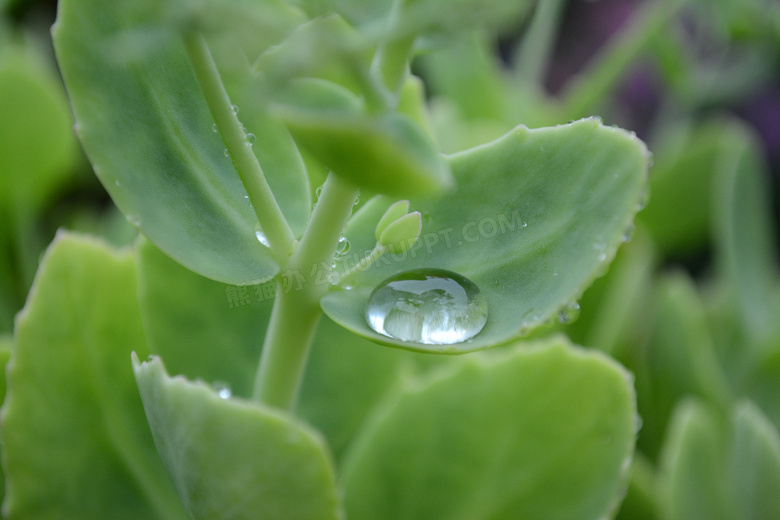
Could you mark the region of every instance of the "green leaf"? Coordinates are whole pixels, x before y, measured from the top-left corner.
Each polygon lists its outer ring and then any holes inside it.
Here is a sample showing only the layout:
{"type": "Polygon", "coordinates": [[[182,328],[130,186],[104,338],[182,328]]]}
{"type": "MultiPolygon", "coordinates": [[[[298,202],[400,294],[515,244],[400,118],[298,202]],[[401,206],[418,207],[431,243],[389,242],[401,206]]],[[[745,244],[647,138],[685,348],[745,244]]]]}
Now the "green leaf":
{"type": "Polygon", "coordinates": [[[138,295],[144,329],[151,352],[162,357],[171,373],[214,383],[228,384],[234,396],[251,397],[254,374],[259,361],[262,343],[269,319],[275,291],[273,281],[267,288],[261,285],[248,287],[223,284],[203,277],[184,268],[166,255],[147,240],[141,239],[136,245],[138,272],[138,295]]]}
{"type": "Polygon", "coordinates": [[[741,517],[732,500],[726,480],[726,460],[727,440],[725,426],[717,415],[700,402],[689,400],[680,403],[676,409],[670,425],[664,450],[661,465],[665,480],[664,513],[665,520],[731,520],[741,517]]]}
{"type": "MultiPolygon", "coordinates": [[[[169,373],[201,380],[229,388],[234,396],[247,397],[251,395],[264,337],[276,293],[276,282],[247,287],[232,286],[207,279],[188,270],[168,257],[148,241],[141,238],[136,247],[138,274],[138,290],[142,321],[150,350],[164,360],[169,373]]],[[[395,381],[406,353],[394,350],[382,349],[352,334],[325,318],[320,322],[312,347],[298,402],[298,414],[323,432],[337,457],[341,454],[374,404],[395,381]]]]}
{"type": "Polygon", "coordinates": [[[776,493],[780,483],[780,434],[755,405],[748,401],[736,406],[727,422],[701,403],[688,401],[680,405],[670,428],[669,441],[664,453],[663,466],[666,478],[666,519],[671,520],[715,520],[719,519],[770,520],[780,516],[780,496],[776,493]]]}
{"type": "MultiPolygon", "coordinates": [[[[646,180],[646,150],[640,140],[620,130],[602,126],[597,120],[587,119],[569,125],[535,130],[520,127],[491,144],[448,157],[457,182],[457,189],[441,198],[410,198],[410,209],[422,212],[423,226],[419,240],[406,254],[382,256],[371,268],[348,278],[352,290],[334,290],[322,299],[322,308],[333,320],[360,335],[383,344],[415,350],[459,353],[504,344],[551,320],[563,307],[578,299],[584,289],[606,268],[639,206],[646,180]],[[454,345],[421,345],[399,341],[378,334],[368,327],[364,315],[370,293],[380,282],[399,272],[422,267],[448,269],[473,280],[488,300],[488,320],[482,332],[466,343],[454,345]]],[[[380,197],[366,204],[351,220],[345,233],[355,253],[341,261],[348,266],[360,260],[362,252],[375,247],[375,226],[393,200],[380,197]]]]}
{"type": "Polygon", "coordinates": [[[338,461],[379,400],[389,391],[397,385],[401,371],[409,360],[410,353],[394,349],[384,349],[352,334],[325,317],[319,324],[298,401],[297,414],[318,428],[325,436],[338,461]]]}
{"type": "Polygon", "coordinates": [[[637,220],[647,227],[654,241],[664,254],[691,254],[706,245],[711,222],[712,198],[708,194],[712,192],[714,175],[720,156],[719,152],[727,135],[727,128],[716,122],[709,122],[693,128],[682,126],[668,128],[655,151],[656,161],[651,170],[650,181],[651,204],[637,216],[637,220]]]}
{"type": "Polygon", "coordinates": [[[756,406],[749,402],[743,402],[735,411],[731,461],[739,509],[745,520],[769,520],[780,517],[780,496],[776,493],[780,486],[780,433],[756,406]]]}
{"type": "Polygon", "coordinates": [[[420,234],[422,223],[422,218],[420,213],[416,211],[405,215],[389,224],[382,232],[378,241],[379,244],[386,247],[395,254],[400,254],[409,249],[418,238],[420,234]]]}
{"type": "MultiPolygon", "coordinates": [[[[275,274],[279,270],[269,251],[255,237],[256,215],[246,199],[246,193],[224,150],[219,134],[212,132],[213,121],[187,60],[173,13],[184,18],[190,10],[178,2],[120,1],[105,4],[96,0],[66,0],[59,5],[59,16],[53,32],[58,59],[76,118],[78,135],[99,178],[121,211],[157,246],[183,265],[210,278],[236,284],[248,284],[275,274]]],[[[281,124],[269,115],[257,98],[257,86],[240,50],[222,40],[214,39],[215,52],[230,99],[240,108],[239,116],[244,126],[258,138],[254,150],[283,212],[295,234],[301,234],[308,218],[310,203],[306,173],[294,143],[281,124]]],[[[216,24],[235,19],[234,8],[218,2],[224,12],[212,12],[211,21],[216,24]]],[[[271,17],[254,30],[275,24],[279,17],[271,17]]]]}
{"type": "Polygon", "coordinates": [[[375,238],[379,241],[381,235],[388,226],[407,214],[409,210],[409,201],[405,200],[401,200],[391,205],[380,219],[375,230],[375,238]]]}
{"type": "Polygon", "coordinates": [[[780,333],[777,316],[780,311],[780,299],[777,292],[780,287],[780,276],[775,240],[776,234],[772,219],[768,170],[756,136],[739,123],[732,123],[729,139],[724,141],[719,158],[720,164],[717,173],[712,215],[713,239],[717,247],[717,258],[730,290],[735,297],[747,339],[750,343],[764,348],[777,345],[777,338],[780,333]]]}
{"type": "Polygon", "coordinates": [[[727,406],[731,398],[731,391],[718,362],[702,302],[693,281],[686,274],[677,273],[668,275],[656,282],[650,335],[640,354],[641,359],[637,361],[637,387],[639,408],[645,424],[639,440],[639,447],[648,455],[655,456],[661,447],[668,422],[676,403],[687,395],[697,395],[719,405],[727,406]]]}
{"type": "Polygon", "coordinates": [[[8,371],[8,394],[3,408],[2,441],[8,492],[2,509],[8,520],[45,518],[122,519],[154,518],[165,519],[184,518],[184,513],[154,448],[128,361],[131,350],[147,355],[135,298],[136,283],[134,261],[128,253],[117,253],[92,240],[59,233],[44,258],[27,305],[17,319],[15,343],[8,371]]]}
{"type": "Polygon", "coordinates": [[[470,357],[422,380],[412,381],[379,408],[348,454],[342,475],[348,518],[361,520],[534,518],[538,520],[567,518],[584,520],[605,518],[614,509],[626,484],[635,436],[634,396],[628,372],[601,354],[572,349],[564,339],[558,338],[533,346],[523,345],[493,356],[470,357]]]}
{"type": "Polygon", "coordinates": [[[235,398],[223,399],[210,387],[203,383],[191,382],[181,377],[169,378],[160,359],[155,357],[141,364],[134,354],[133,365],[139,389],[158,451],[174,483],[180,498],[191,519],[229,518],[234,519],[300,520],[341,519],[333,467],[326,445],[318,433],[285,413],[235,398]]]}
{"type": "Polygon", "coordinates": [[[367,71],[371,63],[372,49],[367,40],[353,27],[337,14],[331,14],[313,20],[300,26],[282,43],[269,49],[258,58],[254,65],[255,71],[261,71],[268,80],[281,83],[295,77],[317,77],[326,79],[351,88],[356,91],[360,92],[361,82],[357,75],[361,69],[367,71]]]}
{"type": "MultiPolygon", "coordinates": [[[[11,336],[4,336],[0,336],[0,406],[2,406],[6,393],[6,366],[9,360],[11,353],[13,340],[11,336]]],[[[0,466],[0,501],[2,500],[5,490],[5,478],[3,468],[0,466]]],[[[2,453],[0,450],[0,456],[2,453]]]]}
{"type": "Polygon", "coordinates": [[[9,45],[0,49],[0,113],[4,114],[0,120],[0,214],[4,219],[15,218],[15,214],[34,214],[70,179],[76,156],[76,143],[71,130],[72,122],[65,95],[50,65],[31,48],[9,45]]]}
{"type": "Polygon", "coordinates": [[[430,53],[421,55],[415,62],[423,68],[429,81],[431,91],[437,96],[444,96],[455,103],[460,114],[466,119],[471,120],[488,118],[501,120],[509,109],[506,105],[507,99],[500,71],[500,67],[489,48],[489,43],[483,34],[467,33],[464,37],[450,45],[430,53]]]}
{"type": "Polygon", "coordinates": [[[566,326],[565,331],[572,341],[580,345],[599,349],[611,355],[625,364],[631,370],[635,364],[636,345],[642,344],[652,323],[647,318],[647,296],[651,291],[652,277],[656,261],[653,245],[644,230],[639,228],[631,242],[620,249],[608,273],[596,281],[584,294],[580,301],[581,311],[580,317],[572,324],[566,326]]]}
{"type": "Polygon", "coordinates": [[[361,102],[345,88],[323,80],[310,80],[297,83],[305,86],[305,95],[290,96],[283,104],[278,104],[275,111],[285,123],[299,145],[312,154],[316,159],[335,173],[348,179],[357,186],[377,192],[403,197],[413,194],[432,194],[451,186],[451,176],[448,165],[439,154],[432,140],[410,116],[395,112],[369,115],[359,110],[361,102]]]}
{"type": "Polygon", "coordinates": [[[658,516],[658,497],[655,470],[649,461],[639,453],[635,453],[633,462],[630,481],[626,496],[621,505],[616,520],[656,520],[658,516]]]}
{"type": "Polygon", "coordinates": [[[520,25],[534,3],[526,0],[517,0],[511,1],[497,0],[407,0],[402,3],[400,15],[393,32],[396,37],[420,33],[426,35],[449,34],[458,34],[468,29],[482,28],[493,31],[500,31],[520,25]]]}

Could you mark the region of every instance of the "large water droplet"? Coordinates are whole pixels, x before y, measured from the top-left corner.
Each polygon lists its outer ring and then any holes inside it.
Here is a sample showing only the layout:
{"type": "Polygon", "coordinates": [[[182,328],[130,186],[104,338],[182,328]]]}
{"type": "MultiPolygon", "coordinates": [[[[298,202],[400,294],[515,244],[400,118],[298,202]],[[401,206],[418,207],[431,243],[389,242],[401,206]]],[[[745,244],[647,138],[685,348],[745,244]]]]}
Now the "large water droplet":
{"type": "Polygon", "coordinates": [[[366,318],[370,327],[377,332],[386,336],[404,341],[426,344],[452,344],[466,341],[481,331],[487,320],[487,302],[480,290],[472,281],[456,273],[440,269],[417,269],[398,274],[382,282],[371,294],[366,310],[366,318]]]}
{"type": "Polygon", "coordinates": [[[255,228],[255,234],[258,241],[263,245],[267,247],[270,247],[270,245],[259,223],[258,223],[255,228]]]}
{"type": "Polygon", "coordinates": [[[247,133],[246,136],[246,142],[249,146],[253,146],[256,142],[257,140],[256,136],[252,133],[247,133]]]}

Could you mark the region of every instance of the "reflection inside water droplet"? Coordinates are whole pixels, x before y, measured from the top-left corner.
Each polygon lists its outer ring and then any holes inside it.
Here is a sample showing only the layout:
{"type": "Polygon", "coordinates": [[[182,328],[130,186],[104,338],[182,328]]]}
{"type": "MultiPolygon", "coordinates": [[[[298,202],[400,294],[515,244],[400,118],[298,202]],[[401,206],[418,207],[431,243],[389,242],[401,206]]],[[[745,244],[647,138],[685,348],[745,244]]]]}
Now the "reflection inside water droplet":
{"type": "Polygon", "coordinates": [[[371,328],[382,335],[408,342],[427,344],[451,344],[463,342],[479,333],[487,322],[487,302],[480,290],[472,281],[456,273],[440,269],[417,269],[398,274],[382,282],[371,294],[366,309],[366,319],[371,328]]]}

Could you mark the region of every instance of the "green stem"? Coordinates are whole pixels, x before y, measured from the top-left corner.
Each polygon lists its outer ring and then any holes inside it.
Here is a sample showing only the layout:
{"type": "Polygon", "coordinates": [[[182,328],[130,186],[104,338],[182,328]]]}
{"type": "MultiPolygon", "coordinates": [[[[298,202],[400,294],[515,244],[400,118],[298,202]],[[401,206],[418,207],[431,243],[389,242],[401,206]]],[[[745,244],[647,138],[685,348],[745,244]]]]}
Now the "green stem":
{"type": "Polygon", "coordinates": [[[637,13],[630,25],[610,42],[605,51],[594,60],[580,79],[567,88],[563,98],[565,102],[565,113],[572,118],[585,117],[611,91],[630,65],[635,62],[636,57],[643,52],[660,32],[668,27],[668,22],[676,13],[682,2],[675,0],[660,0],[649,3],[637,13]]]}
{"type": "Polygon", "coordinates": [[[416,35],[404,35],[398,36],[394,34],[398,28],[401,18],[401,11],[403,7],[404,0],[395,0],[391,9],[388,22],[388,35],[384,42],[378,48],[371,64],[371,73],[380,83],[386,87],[396,103],[408,69],[409,57],[416,39],[416,35]]]}
{"type": "Polygon", "coordinates": [[[516,53],[514,61],[515,67],[521,80],[527,85],[541,86],[552,53],[553,45],[556,39],[558,26],[565,2],[564,0],[546,0],[537,3],[531,24],[516,53]]]}
{"type": "Polygon", "coordinates": [[[282,409],[291,409],[294,405],[317,324],[322,313],[318,302],[327,291],[329,284],[314,274],[323,267],[331,265],[342,230],[351,214],[358,191],[355,186],[331,173],[324,184],[318,203],[298,246],[291,257],[286,271],[277,276],[277,294],[255,382],[253,397],[257,401],[282,409]]]}
{"type": "Polygon", "coordinates": [[[198,33],[185,33],[183,37],[184,45],[196,78],[239,176],[251,201],[264,234],[276,259],[281,265],[285,265],[292,249],[295,238],[276,201],[256,157],[247,141],[243,127],[232,107],[229,97],[223,85],[217,68],[204,37],[198,33]]]}
{"type": "Polygon", "coordinates": [[[348,278],[357,272],[363,272],[367,270],[373,262],[380,258],[383,254],[387,252],[389,248],[378,243],[368,255],[362,259],[353,267],[340,276],[338,282],[339,283],[348,278]]]}

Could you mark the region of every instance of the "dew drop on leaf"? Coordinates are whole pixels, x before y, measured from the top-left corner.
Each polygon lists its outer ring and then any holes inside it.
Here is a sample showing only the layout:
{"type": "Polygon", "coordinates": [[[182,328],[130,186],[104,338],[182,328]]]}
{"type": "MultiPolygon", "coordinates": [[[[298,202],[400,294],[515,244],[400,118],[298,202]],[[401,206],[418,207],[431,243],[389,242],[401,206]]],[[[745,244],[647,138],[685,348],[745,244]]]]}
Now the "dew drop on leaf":
{"type": "Polygon", "coordinates": [[[246,142],[249,146],[253,146],[257,140],[256,136],[252,133],[247,133],[246,136],[246,142]]]}
{"type": "Polygon", "coordinates": [[[426,344],[453,344],[463,342],[473,337],[481,331],[487,320],[487,301],[475,283],[465,277],[450,271],[428,268],[406,271],[393,276],[382,282],[371,294],[366,309],[366,318],[370,327],[380,334],[403,341],[426,344]]]}
{"type": "Polygon", "coordinates": [[[320,186],[316,188],[315,194],[318,199],[321,196],[323,187],[321,184],[320,186]]]}
{"type": "Polygon", "coordinates": [[[569,303],[560,310],[558,316],[558,321],[563,324],[571,323],[575,321],[579,317],[580,313],[580,305],[576,302],[569,303]]]}
{"type": "Polygon", "coordinates": [[[217,394],[221,399],[229,399],[232,395],[232,391],[230,386],[228,383],[221,381],[215,381],[212,385],[212,387],[217,394]]]}
{"type": "Polygon", "coordinates": [[[234,114],[238,114],[239,110],[239,107],[236,105],[231,105],[231,109],[233,113],[234,114]]]}
{"type": "Polygon", "coordinates": [[[625,228],[623,233],[621,237],[622,242],[630,242],[633,237],[634,231],[635,231],[635,227],[633,223],[629,223],[627,227],[625,228]]]}
{"type": "Polygon", "coordinates": [[[349,241],[346,237],[342,236],[339,240],[337,245],[336,252],[339,256],[346,254],[349,251],[351,246],[349,241]]]}
{"type": "Polygon", "coordinates": [[[255,234],[258,241],[263,245],[267,247],[270,247],[270,245],[259,223],[258,223],[255,228],[255,234]]]}
{"type": "Polygon", "coordinates": [[[212,131],[215,133],[219,132],[218,131],[218,126],[215,122],[212,126],[212,131]]]}

